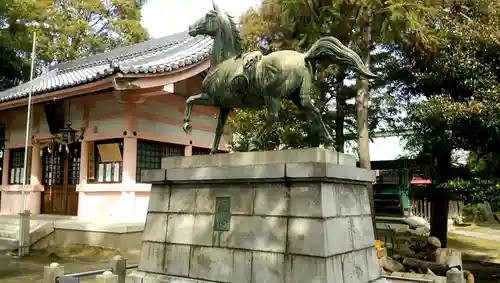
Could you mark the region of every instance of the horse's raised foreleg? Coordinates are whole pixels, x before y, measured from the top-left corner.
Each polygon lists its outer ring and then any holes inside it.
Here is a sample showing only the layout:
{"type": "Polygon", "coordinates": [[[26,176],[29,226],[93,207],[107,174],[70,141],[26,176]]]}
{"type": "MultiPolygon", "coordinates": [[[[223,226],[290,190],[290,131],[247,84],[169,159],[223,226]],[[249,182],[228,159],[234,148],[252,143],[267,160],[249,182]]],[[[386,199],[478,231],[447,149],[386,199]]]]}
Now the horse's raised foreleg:
{"type": "Polygon", "coordinates": [[[183,125],[183,130],[188,134],[192,131],[191,120],[191,116],[193,105],[202,105],[209,106],[213,105],[212,99],[211,98],[208,94],[204,93],[203,93],[198,94],[193,96],[190,96],[186,101],[186,105],[184,118],[183,125]]]}
{"type": "Polygon", "coordinates": [[[258,150],[258,146],[261,140],[262,135],[273,126],[275,122],[279,120],[280,103],[280,99],[272,97],[269,100],[267,104],[267,112],[266,119],[265,123],[254,136],[250,139],[249,146],[249,151],[254,151],[258,150]]]}
{"type": "Polygon", "coordinates": [[[217,152],[222,135],[224,131],[224,127],[231,109],[229,108],[225,108],[221,107],[219,111],[218,119],[217,124],[215,136],[210,154],[212,154],[217,153],[217,152]]]}

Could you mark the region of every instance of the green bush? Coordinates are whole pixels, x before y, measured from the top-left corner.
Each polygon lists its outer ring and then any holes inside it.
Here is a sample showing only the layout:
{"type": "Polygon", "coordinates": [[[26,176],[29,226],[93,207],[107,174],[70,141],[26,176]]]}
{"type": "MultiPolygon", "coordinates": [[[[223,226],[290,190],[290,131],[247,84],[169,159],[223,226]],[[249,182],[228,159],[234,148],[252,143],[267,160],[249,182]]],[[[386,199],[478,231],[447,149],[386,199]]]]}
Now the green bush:
{"type": "Polygon", "coordinates": [[[481,210],[477,205],[472,204],[468,204],[463,207],[462,211],[464,219],[467,222],[475,222],[479,221],[483,218],[483,214],[481,210]]]}

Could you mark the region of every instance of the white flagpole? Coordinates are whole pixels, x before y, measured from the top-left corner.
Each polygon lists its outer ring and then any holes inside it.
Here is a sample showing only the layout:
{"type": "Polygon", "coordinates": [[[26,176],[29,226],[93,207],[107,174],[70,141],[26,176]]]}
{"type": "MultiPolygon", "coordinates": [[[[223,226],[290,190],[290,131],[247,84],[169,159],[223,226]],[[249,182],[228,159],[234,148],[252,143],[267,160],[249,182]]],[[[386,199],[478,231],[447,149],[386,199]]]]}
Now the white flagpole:
{"type": "MultiPolygon", "coordinates": [[[[32,86],[30,86],[28,97],[26,128],[25,139],[24,158],[23,179],[22,183],[23,187],[21,197],[22,204],[21,213],[24,212],[26,207],[25,202],[25,187],[28,182],[28,152],[30,136],[31,122],[32,86]]],[[[33,32],[33,42],[31,56],[31,60],[30,81],[33,81],[34,73],[35,58],[36,56],[35,52],[36,50],[36,32],[33,32]]]]}

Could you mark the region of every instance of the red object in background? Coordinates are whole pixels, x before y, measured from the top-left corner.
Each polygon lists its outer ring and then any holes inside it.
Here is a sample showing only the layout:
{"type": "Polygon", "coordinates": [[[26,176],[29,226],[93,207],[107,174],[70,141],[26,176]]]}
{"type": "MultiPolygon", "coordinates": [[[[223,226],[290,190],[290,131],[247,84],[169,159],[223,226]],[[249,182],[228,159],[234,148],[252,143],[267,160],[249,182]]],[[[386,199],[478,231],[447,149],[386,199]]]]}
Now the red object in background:
{"type": "Polygon", "coordinates": [[[410,180],[410,184],[430,184],[433,182],[429,179],[425,179],[420,177],[413,177],[411,181],[410,180]]]}

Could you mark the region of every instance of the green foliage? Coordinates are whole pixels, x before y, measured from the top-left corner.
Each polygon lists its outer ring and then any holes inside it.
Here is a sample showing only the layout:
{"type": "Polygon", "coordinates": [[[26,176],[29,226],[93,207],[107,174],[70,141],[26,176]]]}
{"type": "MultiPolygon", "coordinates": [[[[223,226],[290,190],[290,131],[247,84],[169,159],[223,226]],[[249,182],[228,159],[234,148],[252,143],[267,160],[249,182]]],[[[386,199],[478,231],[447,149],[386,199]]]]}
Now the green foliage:
{"type": "MultiPolygon", "coordinates": [[[[242,23],[243,47],[246,51],[253,51],[258,48],[257,44],[261,38],[266,37],[271,39],[271,50],[290,49],[301,50],[298,46],[298,40],[291,35],[289,28],[282,24],[278,16],[283,13],[283,7],[275,0],[265,1],[260,9],[251,9],[241,16],[240,22],[242,23]]],[[[263,139],[259,149],[297,148],[309,146],[329,145],[321,136],[321,129],[319,124],[307,120],[304,114],[299,112],[296,106],[291,103],[283,102],[279,121],[270,132],[266,133],[263,139]]],[[[248,142],[265,120],[265,110],[236,110],[229,120],[232,130],[235,135],[233,149],[240,151],[248,151],[248,142]]],[[[334,78],[325,80],[327,72],[333,74],[332,67],[324,72],[317,72],[313,98],[317,107],[321,110],[326,126],[333,132],[335,125],[335,113],[330,110],[333,96],[324,89],[331,89],[337,82],[334,78]]]]}
{"type": "Polygon", "coordinates": [[[137,43],[147,39],[148,33],[140,24],[141,13],[138,5],[140,1],[130,0],[63,0],[59,1],[47,0],[4,0],[0,9],[0,41],[1,61],[8,62],[8,66],[3,64],[0,76],[0,83],[4,87],[9,87],[27,79],[26,68],[31,50],[32,36],[33,31],[37,33],[37,52],[38,66],[44,66],[98,53],[121,46],[137,43]],[[14,53],[18,60],[11,60],[14,53]]]}
{"type": "Polygon", "coordinates": [[[500,183],[496,181],[491,181],[478,178],[471,178],[473,179],[463,180],[461,179],[451,180],[446,183],[442,184],[441,187],[448,189],[455,194],[466,203],[475,204],[480,203],[486,201],[494,203],[500,202],[500,183]]]}
{"type": "MultiPolygon", "coordinates": [[[[436,32],[426,26],[426,20],[435,17],[439,1],[405,1],[401,0],[383,1],[335,1],[331,2],[303,0],[265,0],[260,8],[248,10],[241,19],[245,50],[256,50],[258,40],[265,36],[271,39],[271,50],[288,49],[303,51],[309,47],[320,37],[333,35],[342,42],[360,53],[373,51],[375,45],[387,44],[414,39],[418,39],[417,45],[425,49],[432,49],[440,40],[436,32]],[[361,44],[362,28],[368,21],[372,28],[371,42],[367,48],[361,44]],[[367,19],[367,11],[371,11],[372,19],[367,19]]],[[[317,96],[315,100],[322,110],[327,126],[336,132],[336,150],[343,151],[344,143],[347,137],[356,137],[356,113],[355,106],[347,103],[357,95],[357,86],[344,86],[344,79],[355,79],[353,74],[333,67],[325,68],[323,63],[313,67],[316,71],[316,80],[317,96]]],[[[306,128],[299,121],[291,127],[292,131],[289,135],[283,122],[296,123],[289,119],[282,119],[282,123],[273,133],[274,137],[263,141],[271,145],[264,148],[275,148],[274,141],[288,142],[281,147],[306,146],[314,146],[314,144],[304,144],[303,137],[307,135],[306,128]],[[278,136],[278,134],[297,138],[300,140],[294,141],[278,136]]],[[[369,127],[371,131],[390,114],[386,110],[385,95],[375,91],[385,86],[386,81],[381,80],[371,86],[374,97],[369,104],[369,127]]],[[[238,111],[233,120],[233,129],[240,135],[238,128],[256,130],[251,125],[259,123],[257,115],[247,114],[245,119],[237,119],[237,115],[245,115],[242,111],[238,111]],[[234,123],[249,122],[249,126],[239,126],[234,123]]],[[[383,73],[389,52],[385,51],[371,55],[372,69],[383,73]]],[[[293,108],[285,108],[285,112],[295,112],[293,108]]],[[[243,142],[248,133],[241,133],[243,142]]]]}
{"type": "MultiPolygon", "coordinates": [[[[499,179],[500,168],[497,160],[500,153],[497,144],[500,134],[499,130],[500,122],[500,70],[499,59],[500,45],[498,40],[500,33],[500,6],[498,1],[489,0],[465,1],[443,1],[436,20],[439,24],[434,27],[443,36],[434,50],[415,50],[412,41],[396,46],[392,46],[394,54],[388,68],[388,77],[391,82],[391,90],[399,93],[402,108],[409,109],[408,116],[401,121],[415,130],[416,135],[409,137],[407,146],[414,151],[436,157],[443,152],[450,154],[452,149],[462,149],[470,152],[468,163],[469,175],[460,177],[448,175],[446,180],[438,180],[443,188],[449,189],[467,202],[474,203],[485,201],[498,202],[500,184],[499,179]]],[[[443,166],[450,168],[451,164],[436,167],[437,176],[445,169],[443,166]]]]}
{"type": "Polygon", "coordinates": [[[468,204],[463,207],[462,212],[465,218],[465,221],[469,222],[473,222],[479,219],[483,214],[480,208],[476,205],[470,204],[468,204]]]}

